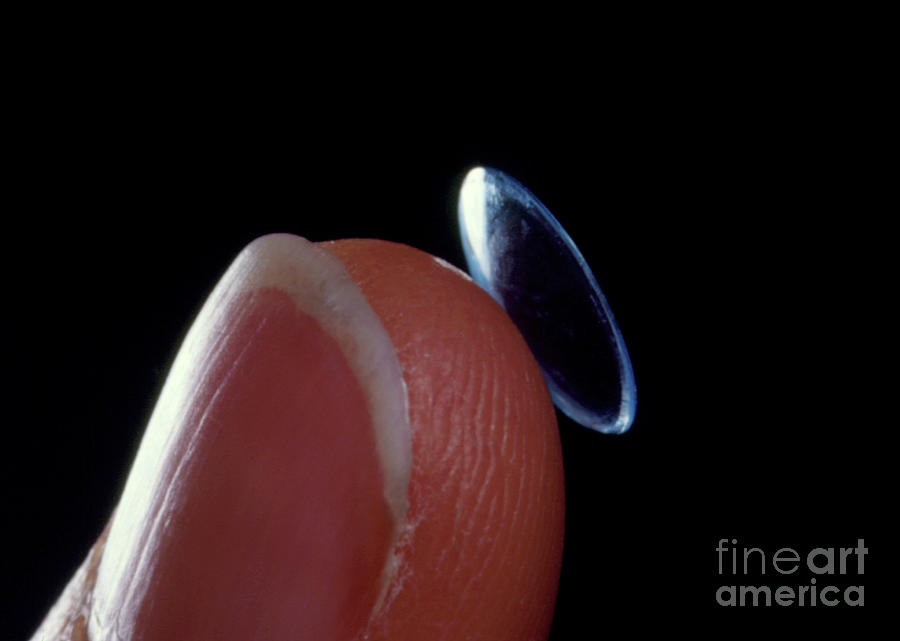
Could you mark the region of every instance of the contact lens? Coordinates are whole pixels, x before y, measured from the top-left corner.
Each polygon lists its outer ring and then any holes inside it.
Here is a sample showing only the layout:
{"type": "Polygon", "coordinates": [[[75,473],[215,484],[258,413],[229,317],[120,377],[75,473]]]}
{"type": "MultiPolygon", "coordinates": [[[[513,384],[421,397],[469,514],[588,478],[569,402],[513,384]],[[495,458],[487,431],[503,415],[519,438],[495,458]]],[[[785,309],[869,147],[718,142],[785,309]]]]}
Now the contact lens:
{"type": "Polygon", "coordinates": [[[580,424],[603,433],[623,433],[632,425],[636,407],[636,389],[633,370],[620,329],[591,269],[569,235],[546,207],[527,189],[512,177],[496,169],[477,167],[468,172],[460,191],[458,211],[461,238],[470,276],[503,307],[518,327],[542,369],[554,402],[561,411],[580,424]]]}

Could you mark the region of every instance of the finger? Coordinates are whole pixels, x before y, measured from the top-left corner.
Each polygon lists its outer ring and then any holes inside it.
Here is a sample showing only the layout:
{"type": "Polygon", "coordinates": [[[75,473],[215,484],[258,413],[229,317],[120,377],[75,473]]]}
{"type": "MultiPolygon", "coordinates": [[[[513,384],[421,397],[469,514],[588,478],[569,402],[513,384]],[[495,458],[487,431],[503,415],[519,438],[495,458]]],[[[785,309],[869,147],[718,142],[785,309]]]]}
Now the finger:
{"type": "Polygon", "coordinates": [[[538,367],[508,318],[493,301],[457,271],[414,249],[376,241],[344,241],[318,249],[296,237],[274,236],[258,240],[242,253],[217,287],[189,333],[155,409],[112,524],[100,561],[92,554],[97,586],[81,580],[82,608],[92,639],[251,638],[347,639],[477,638],[518,641],[545,638],[552,616],[561,557],[563,504],[561,455],[552,406],[538,367]]]}

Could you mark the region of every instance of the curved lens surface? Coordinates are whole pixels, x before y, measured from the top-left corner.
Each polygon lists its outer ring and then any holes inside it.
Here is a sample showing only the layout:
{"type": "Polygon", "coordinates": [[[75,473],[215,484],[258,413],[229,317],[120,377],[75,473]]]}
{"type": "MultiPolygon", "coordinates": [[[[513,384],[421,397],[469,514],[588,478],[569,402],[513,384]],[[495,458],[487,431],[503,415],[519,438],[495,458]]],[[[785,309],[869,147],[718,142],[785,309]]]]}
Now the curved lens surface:
{"type": "Polygon", "coordinates": [[[518,181],[498,170],[477,166],[467,174],[460,193],[458,211],[462,243],[471,277],[501,304],[519,328],[542,368],[554,401],[558,408],[578,423],[603,433],[623,433],[631,426],[636,408],[636,391],[632,367],[620,330],[591,270],[572,240],[548,209],[518,181]]]}

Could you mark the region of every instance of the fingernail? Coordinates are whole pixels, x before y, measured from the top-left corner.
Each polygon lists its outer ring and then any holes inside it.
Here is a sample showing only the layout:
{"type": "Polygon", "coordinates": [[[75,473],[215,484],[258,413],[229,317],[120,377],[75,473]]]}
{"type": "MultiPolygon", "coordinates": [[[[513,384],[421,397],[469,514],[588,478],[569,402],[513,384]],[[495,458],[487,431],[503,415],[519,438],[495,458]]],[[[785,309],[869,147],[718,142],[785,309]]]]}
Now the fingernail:
{"type": "Polygon", "coordinates": [[[386,584],[391,550],[404,515],[410,460],[405,391],[393,346],[368,304],[334,257],[300,238],[278,234],[255,241],[239,256],[217,286],[184,341],[149,422],[115,514],[99,570],[89,626],[92,639],[351,639],[365,622],[386,584]]]}

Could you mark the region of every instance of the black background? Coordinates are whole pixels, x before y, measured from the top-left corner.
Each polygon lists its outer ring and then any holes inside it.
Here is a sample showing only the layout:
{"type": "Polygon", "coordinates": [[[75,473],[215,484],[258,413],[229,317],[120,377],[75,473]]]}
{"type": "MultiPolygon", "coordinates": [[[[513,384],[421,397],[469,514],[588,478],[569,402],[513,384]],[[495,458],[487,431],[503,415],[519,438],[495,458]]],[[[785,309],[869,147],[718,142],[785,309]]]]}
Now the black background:
{"type": "Polygon", "coordinates": [[[201,63],[158,74],[152,60],[136,60],[92,74],[57,60],[38,100],[26,97],[6,253],[5,367],[7,551],[2,560],[8,638],[28,636],[86,553],[115,504],[157,393],[190,321],[231,259],[251,239],[268,232],[292,232],[314,240],[369,236],[408,243],[464,267],[455,221],[456,192],[467,168],[482,163],[511,173],[542,199],[580,246],[615,313],[632,358],[638,389],[637,421],[625,436],[596,435],[559,416],[566,468],[567,522],[565,557],[552,639],[593,639],[612,628],[656,626],[729,632],[784,624],[803,629],[831,627],[838,619],[861,623],[883,597],[870,587],[866,609],[724,609],[715,605],[718,539],[764,548],[869,545],[866,580],[876,575],[883,551],[875,521],[887,507],[886,473],[877,453],[887,425],[871,418],[870,407],[882,388],[871,365],[881,358],[871,343],[883,208],[873,194],[883,175],[868,152],[878,139],[855,100],[854,73],[757,64],[754,58],[710,64],[659,56],[615,79],[599,63],[565,77],[504,76],[508,69],[481,68],[483,85],[460,73],[424,90],[417,76],[391,82],[374,69],[310,79],[314,63],[288,76],[262,76],[237,64],[215,71],[201,63]]]}

